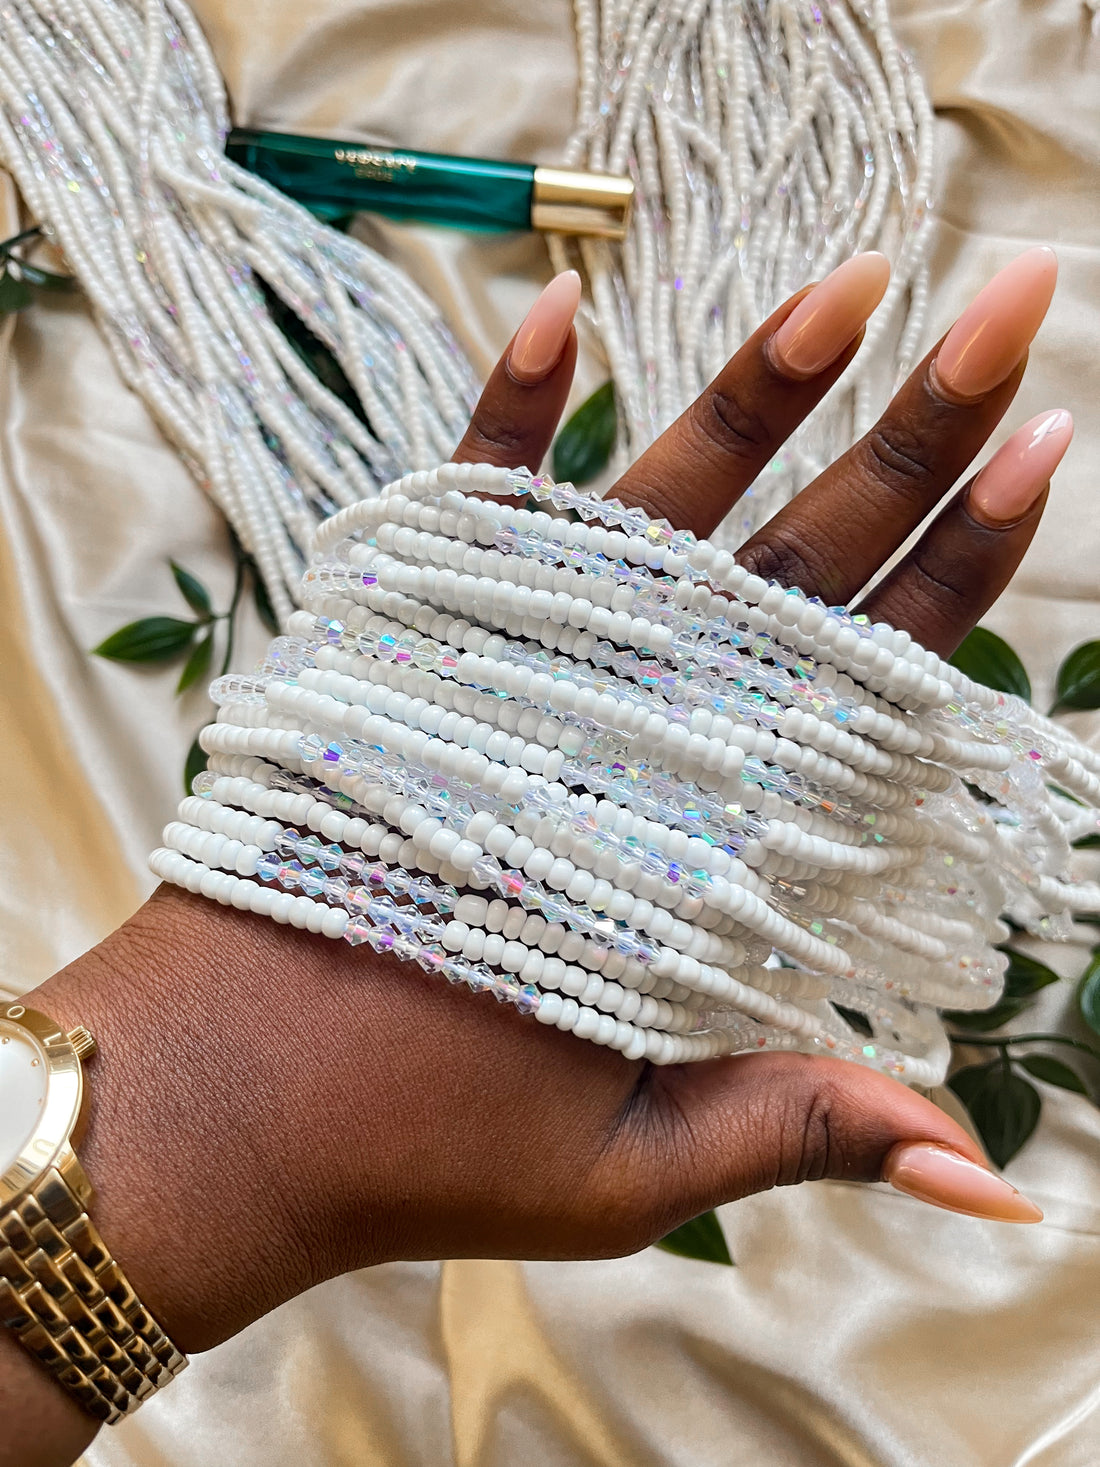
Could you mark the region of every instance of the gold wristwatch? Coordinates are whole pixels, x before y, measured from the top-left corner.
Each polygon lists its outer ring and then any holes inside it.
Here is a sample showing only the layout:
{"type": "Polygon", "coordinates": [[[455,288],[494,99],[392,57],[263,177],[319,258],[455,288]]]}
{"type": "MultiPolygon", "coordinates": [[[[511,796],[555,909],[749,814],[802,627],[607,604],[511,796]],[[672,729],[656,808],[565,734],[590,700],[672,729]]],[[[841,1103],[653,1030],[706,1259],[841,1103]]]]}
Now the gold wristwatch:
{"type": "Polygon", "coordinates": [[[83,1026],[66,1031],[44,1015],[16,1002],[0,1003],[0,1320],[90,1414],[108,1423],[118,1420],[181,1371],[187,1362],[139,1300],[86,1213],[93,1191],[73,1149],[83,1118],[83,1061],[95,1053],[95,1040],[83,1026]]]}

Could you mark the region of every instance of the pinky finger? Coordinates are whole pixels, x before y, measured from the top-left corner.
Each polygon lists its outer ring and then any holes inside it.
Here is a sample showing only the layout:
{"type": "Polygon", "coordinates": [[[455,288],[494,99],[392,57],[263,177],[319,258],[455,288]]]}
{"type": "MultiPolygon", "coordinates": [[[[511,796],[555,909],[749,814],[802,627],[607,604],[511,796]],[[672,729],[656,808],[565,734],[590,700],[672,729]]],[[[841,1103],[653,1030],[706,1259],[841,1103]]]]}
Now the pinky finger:
{"type": "Polygon", "coordinates": [[[948,657],[1005,589],[1033,538],[1045,505],[1050,478],[1069,445],[1074,428],[1069,412],[1058,409],[1033,418],[1014,433],[973,480],[953,498],[894,569],[868,595],[858,609],[875,621],[884,621],[908,631],[920,644],[948,657]]]}

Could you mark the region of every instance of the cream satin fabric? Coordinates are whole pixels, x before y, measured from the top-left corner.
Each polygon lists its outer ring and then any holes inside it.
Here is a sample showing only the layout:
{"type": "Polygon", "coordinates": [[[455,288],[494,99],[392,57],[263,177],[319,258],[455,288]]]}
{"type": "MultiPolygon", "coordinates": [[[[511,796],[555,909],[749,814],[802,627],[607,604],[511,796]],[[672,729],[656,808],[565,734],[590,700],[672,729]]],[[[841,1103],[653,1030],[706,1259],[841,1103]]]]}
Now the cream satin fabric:
{"type": "MultiPolygon", "coordinates": [[[[620,1262],[566,1265],[467,1262],[382,1268],[328,1283],[204,1358],[125,1426],[103,1434],[88,1458],[97,1467],[520,1467],[711,1467],[1095,1467],[1100,1460],[1097,1305],[1100,1288],[1100,1116],[1080,1098],[1048,1090],[1041,1130],[1010,1171],[1048,1213],[1042,1227],[1016,1230],[933,1212],[886,1190],[821,1184],[729,1206],[722,1217],[739,1268],[729,1271],[651,1252],[620,1262]]],[[[221,525],[115,371],[79,301],[32,310],[0,335],[0,581],[6,697],[0,705],[4,820],[2,980],[17,991],[38,981],[122,921],[152,885],[143,860],[179,795],[183,755],[206,710],[201,694],[173,699],[174,672],[139,672],[90,659],[84,650],[130,617],[181,610],[165,560],[170,553],[227,597],[231,575],[221,525]]],[[[1044,698],[1049,674],[1069,645],[1100,634],[1097,355],[1100,332],[1100,53],[1078,0],[960,0],[952,5],[903,0],[899,23],[925,69],[940,118],[940,178],[931,342],[992,270],[1032,241],[1058,244],[1063,282],[1011,420],[1062,403],[1078,414],[1078,442],[1058,477],[1045,523],[1013,591],[989,619],[1022,650],[1044,698]]],[[[554,161],[572,115],[573,55],[568,0],[203,0],[197,5],[243,123],[356,134],[433,149],[554,161]]],[[[375,226],[372,233],[440,303],[484,372],[549,271],[541,242],[375,226]]],[[[578,397],[605,375],[589,349],[583,358],[578,397]]],[[[1067,974],[1084,965],[1081,948],[1055,957],[1067,974]]],[[[18,227],[11,191],[3,200],[5,235],[18,227]]]]}

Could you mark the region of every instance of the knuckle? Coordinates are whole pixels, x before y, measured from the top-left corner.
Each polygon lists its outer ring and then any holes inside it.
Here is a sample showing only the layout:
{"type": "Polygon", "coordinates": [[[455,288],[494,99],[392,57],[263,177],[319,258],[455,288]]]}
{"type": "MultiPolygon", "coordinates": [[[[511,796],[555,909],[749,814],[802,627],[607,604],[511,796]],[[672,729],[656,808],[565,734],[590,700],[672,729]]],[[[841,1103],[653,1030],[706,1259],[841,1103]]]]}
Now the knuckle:
{"type": "Polygon", "coordinates": [[[737,555],[738,562],[752,573],[787,586],[797,586],[808,593],[827,596],[836,579],[827,547],[816,543],[795,524],[785,524],[780,521],[767,530],[768,538],[746,546],[737,555]]]}
{"type": "Polygon", "coordinates": [[[966,574],[966,567],[923,552],[919,547],[914,551],[911,563],[912,572],[910,597],[932,606],[941,612],[950,612],[969,603],[974,589],[973,577],[966,574]]]}
{"type": "Polygon", "coordinates": [[[770,1146],[763,1148],[772,1152],[773,1170],[769,1179],[770,1186],[790,1186],[846,1172],[844,1149],[844,1128],[837,1116],[836,1098],[829,1080],[823,1077],[810,1057],[805,1057],[806,1063],[798,1065],[781,1100],[773,1095],[771,1105],[770,1146]]]}
{"type": "Polygon", "coordinates": [[[754,464],[771,451],[774,435],[760,412],[735,388],[708,391],[696,400],[688,411],[693,429],[708,443],[716,447],[726,456],[754,464]]]}
{"type": "Polygon", "coordinates": [[[883,421],[870,430],[862,441],[863,457],[875,481],[891,488],[902,488],[912,485],[924,486],[934,475],[935,469],[930,459],[927,443],[921,435],[901,421],[883,421]]]}
{"type": "Polygon", "coordinates": [[[818,1180],[830,1173],[835,1160],[836,1143],[832,1123],[832,1101],[827,1089],[818,1089],[811,1094],[808,1108],[803,1111],[800,1127],[790,1154],[793,1170],[789,1180],[795,1184],[810,1180],[818,1180]]]}
{"type": "Polygon", "coordinates": [[[958,641],[975,621],[987,599],[980,582],[976,582],[972,573],[968,575],[965,563],[955,563],[918,547],[912,554],[889,590],[881,609],[884,617],[895,625],[907,628],[923,642],[958,641]]]}
{"type": "Polygon", "coordinates": [[[454,457],[458,461],[488,462],[505,467],[519,467],[531,448],[530,434],[525,425],[506,414],[490,408],[479,408],[468,428],[454,457]]]}

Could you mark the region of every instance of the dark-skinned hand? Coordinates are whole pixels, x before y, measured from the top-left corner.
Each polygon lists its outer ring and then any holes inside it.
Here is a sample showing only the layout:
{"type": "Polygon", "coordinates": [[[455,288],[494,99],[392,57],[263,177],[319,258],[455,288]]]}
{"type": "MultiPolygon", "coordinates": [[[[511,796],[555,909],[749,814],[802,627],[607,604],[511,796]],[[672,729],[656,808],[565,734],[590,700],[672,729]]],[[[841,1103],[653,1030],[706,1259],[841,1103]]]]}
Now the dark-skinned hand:
{"type": "MultiPolygon", "coordinates": [[[[917,1145],[954,1159],[965,1179],[956,1197],[947,1178],[938,1200],[962,1206],[987,1184],[1001,1197],[975,1142],[930,1101],[875,1072],[834,1060],[765,1053],[659,1070],[528,1021],[395,961],[162,888],[123,928],[25,998],[68,1027],[82,1021],[96,1033],[101,1051],[89,1065],[90,1121],[78,1151],[97,1192],[92,1216],[144,1301],[183,1350],[206,1349],[325,1277],[385,1260],[456,1257],[591,1258],[636,1251],[703,1210],[764,1188],[826,1177],[877,1182],[917,1145]]],[[[1059,425],[1034,446],[1026,433],[980,479],[958,484],[1010,406],[1054,285],[1054,256],[1040,249],[1021,257],[990,284],[899,391],[876,426],[750,539],[738,556],[755,570],[838,604],[855,599],[931,512],[938,511],[913,547],[864,599],[862,608],[947,655],[1006,586],[1037,527],[1059,425]]],[[[861,256],[785,303],[756,331],[703,393],[610,491],[702,536],[712,531],[848,366],[887,278],[881,256],[861,256]]],[[[549,285],[495,369],[454,458],[536,467],[547,451],[573,381],[578,280],[569,273],[549,285]]],[[[89,1441],[95,1426],[0,1330],[0,1464],[69,1463],[89,1441]]]]}

